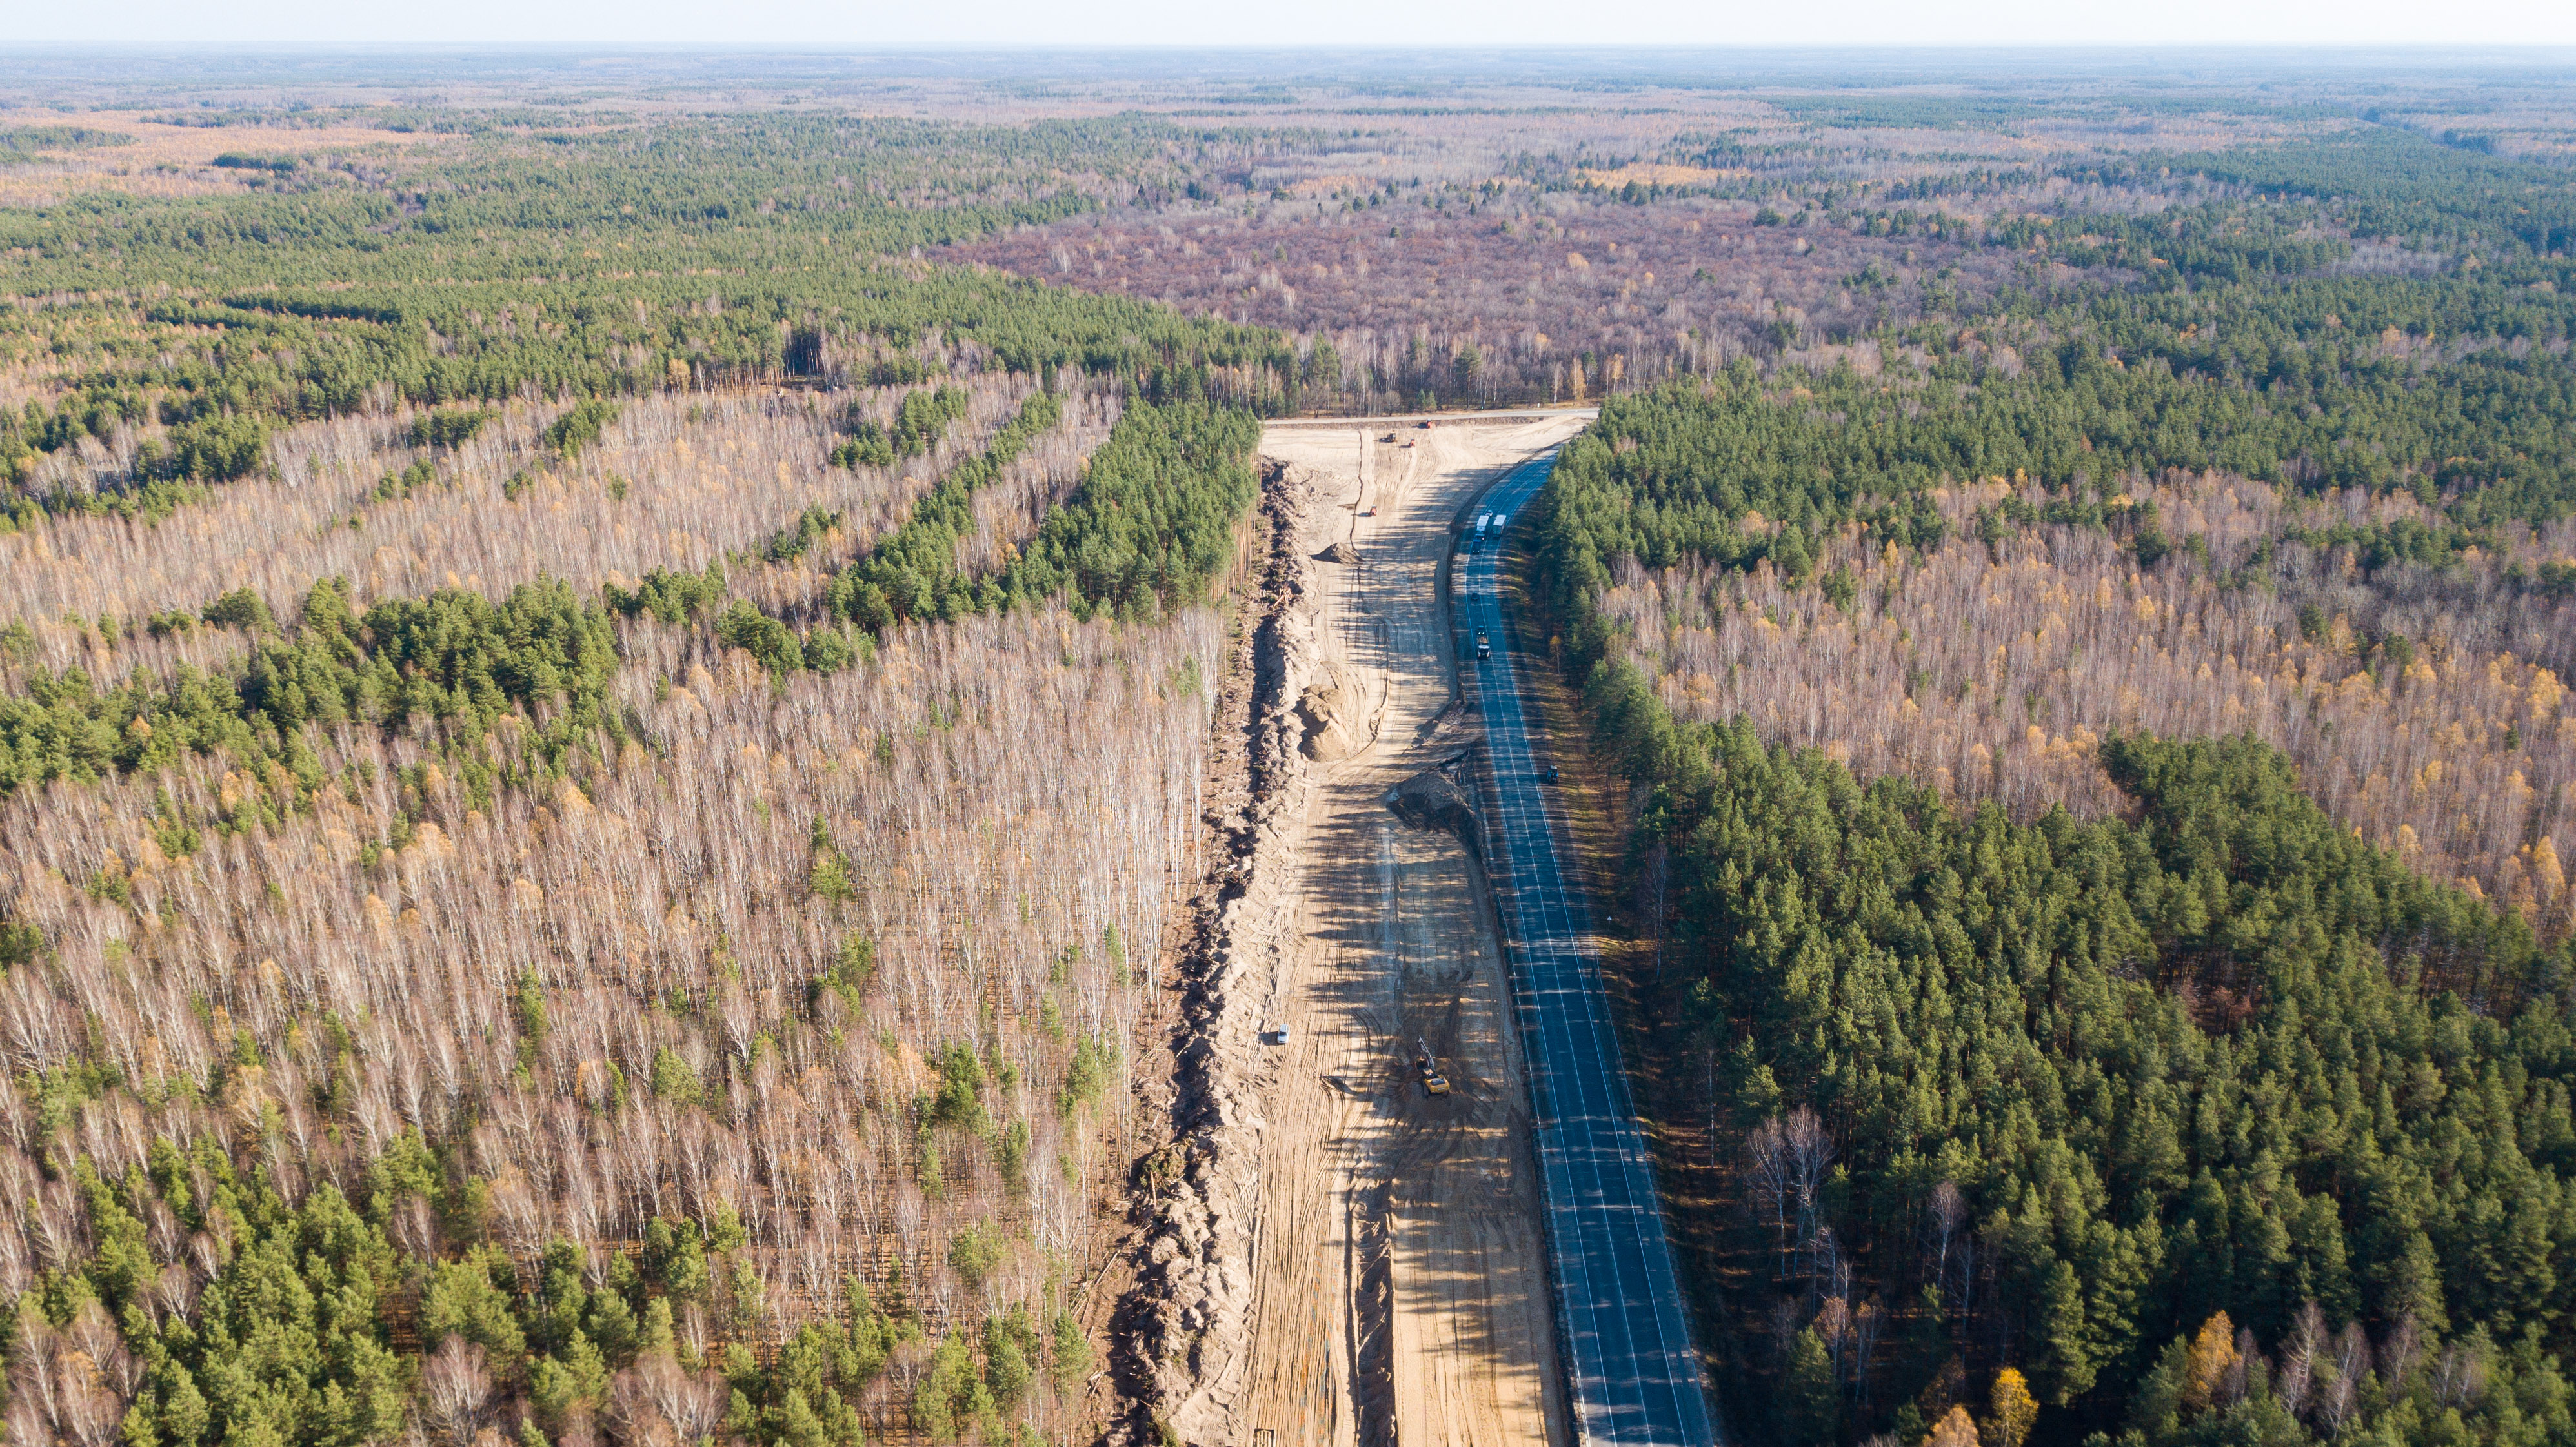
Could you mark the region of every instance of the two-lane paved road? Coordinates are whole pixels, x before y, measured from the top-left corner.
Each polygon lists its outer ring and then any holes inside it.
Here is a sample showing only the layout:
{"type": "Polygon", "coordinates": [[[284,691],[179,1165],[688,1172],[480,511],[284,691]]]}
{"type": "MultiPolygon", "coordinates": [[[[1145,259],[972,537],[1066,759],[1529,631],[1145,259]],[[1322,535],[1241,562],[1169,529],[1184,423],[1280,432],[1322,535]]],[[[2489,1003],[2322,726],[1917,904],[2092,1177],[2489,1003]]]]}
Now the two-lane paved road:
{"type": "MultiPolygon", "coordinates": [[[[1457,570],[1456,601],[1469,640],[1483,629],[1494,647],[1490,662],[1470,661],[1483,711],[1491,765],[1489,861],[1509,933],[1515,1004],[1528,1055],[1564,1360],[1576,1429],[1585,1443],[1700,1447],[1716,1443],[1679,1278],[1661,1217],[1651,1153],[1639,1130],[1610,1010],[1592,949],[1587,904],[1566,878],[1565,849],[1550,814],[1552,787],[1539,778],[1505,631],[1497,584],[1500,548],[1490,539],[1457,570]]],[[[1526,465],[1494,487],[1480,509],[1516,521],[1548,477],[1552,454],[1526,465]]]]}

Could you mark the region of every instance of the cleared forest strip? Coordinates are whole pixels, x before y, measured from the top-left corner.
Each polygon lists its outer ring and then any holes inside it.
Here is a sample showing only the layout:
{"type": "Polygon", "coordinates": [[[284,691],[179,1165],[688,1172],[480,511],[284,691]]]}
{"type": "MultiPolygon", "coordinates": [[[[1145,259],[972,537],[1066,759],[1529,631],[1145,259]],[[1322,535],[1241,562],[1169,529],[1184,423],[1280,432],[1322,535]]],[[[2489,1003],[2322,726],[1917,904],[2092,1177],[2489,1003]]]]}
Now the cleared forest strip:
{"type": "Polygon", "coordinates": [[[1273,427],[1264,436],[1284,484],[1310,494],[1293,550],[1300,586],[1280,631],[1288,644],[1260,686],[1277,692],[1277,751],[1302,777],[1303,810],[1247,828],[1248,808],[1220,815],[1260,862],[1225,916],[1231,927],[1210,972],[1224,987],[1218,1023],[1184,1039],[1208,1077],[1245,1086],[1200,1147],[1255,1150],[1241,1170],[1218,1175],[1221,1228],[1248,1221],[1249,1260],[1224,1255],[1226,1231],[1180,1239],[1192,1263],[1205,1253],[1249,1274],[1242,1315],[1230,1290],[1178,1315],[1180,1359],[1163,1370],[1169,1424],[1188,1440],[1227,1441],[1267,1429],[1284,1441],[1547,1439],[1563,1430],[1525,1126],[1523,1076],[1504,1021],[1500,964],[1464,848],[1444,831],[1408,827],[1386,804],[1386,793],[1473,744],[1449,704],[1451,632],[1436,583],[1457,510],[1494,468],[1539,443],[1540,427],[1435,427],[1409,450],[1350,427],[1273,427]],[[1456,1090],[1428,1098],[1412,1061],[1426,1043],[1456,1090]],[[1243,1031],[1276,1030],[1243,1058],[1243,1031]]]}

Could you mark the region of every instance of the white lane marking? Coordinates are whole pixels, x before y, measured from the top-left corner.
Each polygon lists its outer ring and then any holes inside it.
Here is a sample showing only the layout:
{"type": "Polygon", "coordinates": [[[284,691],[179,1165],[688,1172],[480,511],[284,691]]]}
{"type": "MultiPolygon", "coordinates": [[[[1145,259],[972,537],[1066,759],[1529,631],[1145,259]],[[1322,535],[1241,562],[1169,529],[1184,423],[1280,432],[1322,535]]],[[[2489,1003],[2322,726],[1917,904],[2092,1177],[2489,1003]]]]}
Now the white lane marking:
{"type": "MultiPolygon", "coordinates": [[[[1625,1227],[1603,1242],[1598,1231],[1584,1230],[1585,1247],[1605,1247],[1614,1276],[1624,1276],[1619,1237],[1625,1236],[1645,1274],[1658,1352],[1651,1364],[1637,1353],[1632,1321],[1622,1311],[1617,1319],[1629,1348],[1621,1383],[1635,1393],[1605,1391],[1584,1405],[1581,1417],[1603,1416],[1612,1441],[1631,1438],[1622,1408],[1633,1400],[1639,1419],[1632,1426],[1653,1442],[1658,1426],[1646,1395],[1658,1385],[1673,1411],[1671,1425],[1688,1444],[1714,1441],[1678,1297],[1678,1285],[1659,1209],[1654,1209],[1653,1171],[1637,1127],[1617,1040],[1602,1009],[1598,964],[1581,947],[1584,905],[1566,888],[1557,857],[1552,820],[1542,800],[1534,812],[1526,793],[1533,772],[1517,678],[1507,678],[1501,688],[1489,691],[1488,722],[1501,812],[1512,817],[1504,832],[1515,918],[1521,924],[1533,977],[1544,954],[1551,978],[1539,1016],[1556,1015],[1556,1029],[1537,1032],[1552,1055],[1556,1037],[1570,1054],[1590,1045],[1594,1070],[1571,1072],[1583,1106],[1569,1117],[1583,1139],[1578,1152],[1593,1166],[1594,1191],[1573,1195],[1552,1217],[1570,1214],[1581,1226],[1588,1196],[1603,1228],[1625,1227]],[[1599,1162],[1604,1126],[1620,1159],[1621,1202],[1611,1203],[1599,1162]],[[1579,1034],[1566,998],[1571,994],[1583,997],[1579,1034]],[[1614,1099],[1596,1104],[1593,1089],[1606,1083],[1614,1099]],[[1677,1336],[1686,1346],[1678,1359],[1670,1346],[1677,1336]],[[1571,964],[1572,987],[1562,978],[1571,964]]],[[[1578,1361],[1578,1393],[1597,1382],[1605,1390],[1613,1367],[1598,1337],[1570,1342],[1578,1361]]],[[[1479,623],[1500,607],[1490,588],[1472,598],[1479,623]]],[[[1473,564],[1480,578],[1495,573],[1495,558],[1479,554],[1473,564]]],[[[1593,1251],[1560,1243],[1559,1256],[1591,1256],[1593,1251]]],[[[1535,483],[1521,486],[1508,511],[1518,511],[1535,483]]],[[[1556,1073],[1552,1060],[1542,1068],[1552,1083],[1556,1073]]],[[[1588,1285],[1591,1262],[1584,1259],[1581,1273],[1588,1285]]],[[[1578,1430],[1590,1438],[1589,1421],[1578,1421],[1578,1430]]],[[[1597,1330],[1599,1313],[1586,1310],[1597,1330]]],[[[1552,1089],[1547,1104],[1558,1104],[1552,1089]]]]}

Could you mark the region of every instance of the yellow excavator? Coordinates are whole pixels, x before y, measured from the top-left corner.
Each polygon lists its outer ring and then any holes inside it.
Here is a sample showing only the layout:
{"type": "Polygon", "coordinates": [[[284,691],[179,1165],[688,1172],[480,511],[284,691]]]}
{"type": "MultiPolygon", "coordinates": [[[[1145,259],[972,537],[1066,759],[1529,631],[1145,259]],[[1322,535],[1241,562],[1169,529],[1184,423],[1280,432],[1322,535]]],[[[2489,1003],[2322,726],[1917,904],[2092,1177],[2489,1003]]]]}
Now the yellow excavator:
{"type": "Polygon", "coordinates": [[[1451,1086],[1446,1076],[1439,1071],[1433,1056],[1424,1040],[1417,1035],[1417,1066],[1422,1084],[1426,1094],[1432,1096],[1444,1096],[1451,1093],[1451,1086]]]}

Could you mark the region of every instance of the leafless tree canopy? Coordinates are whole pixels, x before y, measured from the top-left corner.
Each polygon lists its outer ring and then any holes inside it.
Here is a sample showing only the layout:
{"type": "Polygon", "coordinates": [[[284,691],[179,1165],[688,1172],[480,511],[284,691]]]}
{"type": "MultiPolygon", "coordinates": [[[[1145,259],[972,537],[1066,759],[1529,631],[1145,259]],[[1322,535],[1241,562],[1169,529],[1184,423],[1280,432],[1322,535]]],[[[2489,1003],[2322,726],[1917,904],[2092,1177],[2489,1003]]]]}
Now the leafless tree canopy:
{"type": "MultiPolygon", "coordinates": [[[[2550,802],[2576,779],[2576,703],[2558,671],[2575,662],[2576,608],[2501,589],[2493,602],[2397,601],[2343,583],[2348,559],[2318,556],[2306,590],[2226,589],[2205,573],[2144,570],[2100,532],[2058,525],[1994,548],[1973,538],[1973,515],[2011,490],[1993,481],[1951,490],[1940,501],[1957,539],[1923,557],[1854,535],[1833,541],[1821,566],[1850,568],[1858,604],[1841,608],[1814,586],[1792,588],[1765,562],[1748,575],[1689,565],[1657,572],[1624,563],[1600,607],[1621,629],[1620,645],[1679,719],[1751,718],[1767,735],[1822,749],[1866,777],[1889,771],[1930,781],[1964,804],[1991,797],[2024,818],[2061,804],[2081,818],[2118,812],[2122,800],[2095,756],[2100,741],[2118,730],[2177,736],[2254,732],[2290,754],[2319,803],[2430,874],[2457,878],[2561,935],[2576,923],[2566,879],[2576,817],[2550,802]],[[2403,672],[2372,665],[2355,629],[2365,609],[2369,623],[2426,641],[2403,672]],[[2317,606],[2326,626],[2314,639],[2301,631],[2302,607],[2317,606]]],[[[2278,528],[2282,505],[2271,489],[2211,474],[2139,489],[2222,553],[2278,528]]],[[[2354,516],[2408,515],[2414,502],[2350,495],[2329,505],[2354,516]]],[[[2563,521],[2524,544],[2539,559],[2576,544],[2563,521]]]]}

